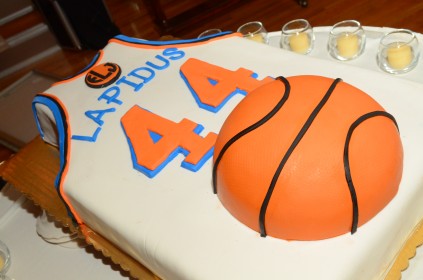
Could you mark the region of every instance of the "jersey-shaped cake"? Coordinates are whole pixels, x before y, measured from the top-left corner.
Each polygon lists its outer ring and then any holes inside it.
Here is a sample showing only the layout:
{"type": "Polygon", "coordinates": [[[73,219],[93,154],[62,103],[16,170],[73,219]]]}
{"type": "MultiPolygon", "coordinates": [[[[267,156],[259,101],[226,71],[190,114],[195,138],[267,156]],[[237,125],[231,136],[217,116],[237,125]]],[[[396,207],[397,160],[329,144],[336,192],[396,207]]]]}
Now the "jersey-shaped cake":
{"type": "MultiPolygon", "coordinates": [[[[77,224],[85,224],[164,279],[279,279],[283,278],[368,279],[383,276],[423,211],[416,208],[404,214],[402,209],[418,205],[422,191],[411,167],[423,160],[421,152],[410,153],[423,137],[417,128],[421,109],[399,104],[397,97],[399,84],[403,93],[401,103],[418,104],[417,86],[412,83],[369,83],[370,75],[375,82],[386,77],[380,73],[367,72],[340,64],[299,55],[244,39],[238,34],[223,33],[200,39],[160,42],[117,36],[95,57],[91,64],[73,77],[57,83],[34,99],[33,107],[41,136],[47,142],[60,148],[61,168],[57,178],[57,188],[77,224]],[[294,142],[298,143],[286,163],[295,163],[289,172],[300,171],[297,177],[287,178],[283,167],[277,179],[262,219],[256,211],[246,220],[237,214],[260,207],[269,191],[269,174],[276,174],[280,160],[294,142]],[[330,154],[333,146],[336,151],[337,171],[334,180],[316,163],[301,160],[309,151],[330,154]],[[321,197],[307,198],[307,190],[293,201],[282,192],[296,190],[294,186],[320,176],[326,180],[311,188],[328,187],[321,197]],[[225,148],[230,139],[257,122],[276,107],[287,91],[290,95],[269,121],[225,148]],[[241,183],[261,181],[249,173],[258,170],[248,165],[255,161],[266,172],[259,190],[243,189],[244,185],[233,186],[232,175],[239,177],[241,183]],[[300,141],[295,141],[313,111],[324,98],[327,102],[300,141]],[[375,163],[382,164],[383,175],[390,166],[393,174],[374,186],[371,181],[375,163]],[[344,162],[338,154],[346,141],[350,142],[347,163],[351,170],[350,179],[345,178],[344,162]],[[280,213],[285,216],[280,226],[281,230],[293,228],[296,234],[275,234],[280,213]],[[232,202],[243,195],[260,201],[248,207],[248,199],[239,204],[232,202]],[[402,140],[405,162],[402,182],[398,190],[402,167],[402,140]],[[310,230],[304,225],[311,220],[314,234],[296,235],[310,230]],[[339,219],[330,220],[330,212],[338,208],[339,219]],[[363,141],[369,141],[367,153],[356,153],[363,148],[363,141]],[[360,122],[360,116],[373,113],[378,115],[360,122]],[[332,139],[341,126],[343,139],[332,139]],[[318,241],[287,241],[283,239],[322,239],[318,241]],[[339,111],[349,111],[345,121],[338,115],[339,111]],[[334,208],[330,208],[327,198],[333,195],[334,208]],[[333,117],[342,122],[319,122],[333,117]],[[213,167],[217,170],[214,196],[213,167]],[[294,182],[293,188],[284,188],[291,178],[294,182]],[[226,150],[221,157],[220,163],[216,163],[222,150],[226,150]],[[378,158],[383,151],[387,151],[386,157],[378,158]],[[332,96],[327,95],[333,84],[332,96]],[[399,229],[408,229],[399,235],[399,229]],[[274,202],[283,199],[279,206],[274,202]],[[316,220],[319,215],[325,219],[316,220]]],[[[318,194],[317,190],[308,192],[313,196],[318,194]]]]}

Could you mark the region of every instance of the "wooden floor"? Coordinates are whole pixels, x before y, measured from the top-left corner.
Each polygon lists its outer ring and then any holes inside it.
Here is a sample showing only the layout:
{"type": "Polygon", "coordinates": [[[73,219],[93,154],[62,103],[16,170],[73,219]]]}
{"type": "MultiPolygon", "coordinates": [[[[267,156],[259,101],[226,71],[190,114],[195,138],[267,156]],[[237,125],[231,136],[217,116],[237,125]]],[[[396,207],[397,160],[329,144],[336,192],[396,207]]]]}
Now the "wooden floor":
{"type": "MultiPolygon", "coordinates": [[[[410,29],[417,32],[423,33],[423,1],[407,0],[396,1],[388,0],[309,0],[309,6],[304,8],[299,5],[296,0],[244,0],[231,10],[216,15],[204,21],[170,34],[180,38],[194,38],[204,30],[212,28],[219,28],[223,30],[235,30],[242,24],[249,21],[257,20],[262,21],[268,31],[279,31],[282,25],[290,20],[298,18],[305,18],[314,26],[327,26],[346,19],[355,19],[368,26],[381,26],[410,29]]],[[[119,28],[122,34],[145,39],[157,40],[163,35],[149,14],[143,0],[104,0],[115,23],[119,28]]],[[[86,51],[62,50],[20,71],[0,80],[0,90],[27,72],[34,69],[64,78],[75,73],[89,63],[96,51],[86,51]]],[[[195,0],[161,0],[168,16],[177,15],[186,7],[199,2],[195,0]]],[[[205,15],[211,11],[204,11],[205,15]]]]}

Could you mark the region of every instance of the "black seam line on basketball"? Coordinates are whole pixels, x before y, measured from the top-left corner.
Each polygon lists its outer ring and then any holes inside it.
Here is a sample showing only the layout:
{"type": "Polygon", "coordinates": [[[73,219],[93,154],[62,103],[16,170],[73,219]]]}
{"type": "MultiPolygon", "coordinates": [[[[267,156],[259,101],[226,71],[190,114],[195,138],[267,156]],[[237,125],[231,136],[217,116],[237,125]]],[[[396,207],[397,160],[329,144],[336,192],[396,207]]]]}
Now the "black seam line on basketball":
{"type": "Polygon", "coordinates": [[[359,215],[358,202],[357,194],[356,193],[351,174],[349,159],[349,146],[352,135],[354,131],[360,124],[369,119],[373,117],[381,116],[386,117],[392,120],[397,128],[398,129],[397,123],[394,117],[390,114],[384,111],[374,111],[363,115],[358,118],[350,127],[348,131],[345,143],[344,149],[344,153],[343,158],[345,175],[351,198],[353,210],[352,224],[351,229],[351,234],[353,234],[357,231],[359,215]]]}
{"type": "Polygon", "coordinates": [[[284,166],[296,147],[299,143],[309,128],[312,124],[312,123],[326,103],[336,87],[337,84],[342,80],[339,78],[335,79],[322,99],[314,109],[288,149],[281,161],[273,177],[261,207],[259,215],[259,223],[260,233],[261,237],[266,237],[265,218],[268,206],[277,181],[281,173],[284,166]]]}
{"type": "Polygon", "coordinates": [[[259,127],[265,123],[279,111],[288,98],[290,93],[290,85],[286,78],[282,77],[277,77],[276,80],[283,82],[285,86],[285,91],[281,99],[272,110],[261,119],[243,130],[239,132],[225,143],[218,156],[213,167],[213,177],[212,175],[213,183],[213,190],[214,194],[217,194],[217,169],[220,162],[224,154],[228,149],[231,145],[243,136],[259,127]]]}

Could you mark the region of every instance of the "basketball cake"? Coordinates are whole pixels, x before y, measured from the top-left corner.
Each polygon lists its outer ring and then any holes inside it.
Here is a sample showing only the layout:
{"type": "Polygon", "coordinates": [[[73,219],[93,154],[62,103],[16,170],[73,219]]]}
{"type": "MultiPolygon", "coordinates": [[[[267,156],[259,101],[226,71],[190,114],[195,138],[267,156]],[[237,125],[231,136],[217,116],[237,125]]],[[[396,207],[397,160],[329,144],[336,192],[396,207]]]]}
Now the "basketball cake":
{"type": "Polygon", "coordinates": [[[56,181],[57,189],[77,225],[89,227],[163,279],[382,279],[406,240],[423,215],[423,191],[417,166],[423,165],[423,153],[418,148],[423,140],[421,125],[423,97],[421,85],[393,77],[387,81],[385,74],[296,54],[242,38],[239,33],[224,33],[199,39],[167,41],[148,41],[120,35],[110,40],[87,67],[73,77],[57,83],[34,98],[33,107],[41,137],[60,151],[61,167],[56,181]]]}
{"type": "Polygon", "coordinates": [[[216,143],[214,173],[215,189],[226,208],[245,224],[266,236],[268,231],[271,236],[289,240],[313,240],[333,237],[350,231],[354,233],[359,225],[367,221],[381,210],[394,196],[397,192],[402,172],[402,146],[394,118],[366,94],[338,79],[334,80],[316,76],[297,76],[286,79],[281,77],[252,92],[230,114],[223,126],[216,143]]]}

